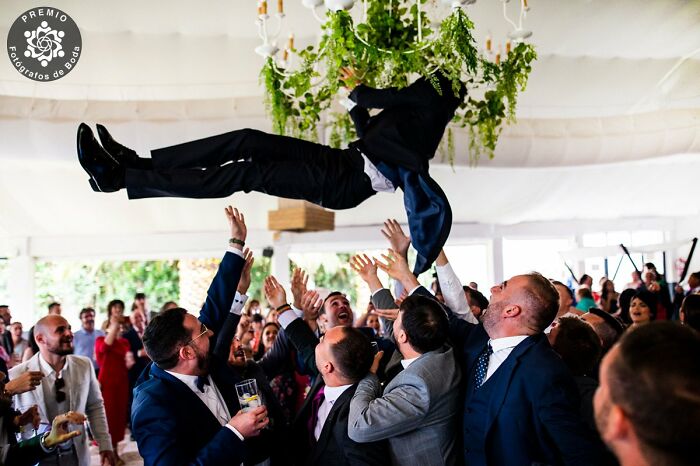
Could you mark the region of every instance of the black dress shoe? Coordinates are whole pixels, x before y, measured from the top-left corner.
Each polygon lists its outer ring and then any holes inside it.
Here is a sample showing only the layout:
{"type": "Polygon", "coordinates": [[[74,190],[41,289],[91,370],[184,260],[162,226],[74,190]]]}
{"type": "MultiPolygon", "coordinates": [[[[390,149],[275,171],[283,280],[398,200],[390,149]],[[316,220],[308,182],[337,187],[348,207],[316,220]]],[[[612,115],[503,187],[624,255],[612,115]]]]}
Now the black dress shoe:
{"type": "Polygon", "coordinates": [[[102,145],[107,152],[114,157],[116,161],[125,167],[146,170],[152,169],[152,161],[149,159],[139,157],[135,151],[115,141],[104,125],[96,124],[98,136],[102,145]]]}
{"type": "Polygon", "coordinates": [[[81,123],[78,129],[77,136],[77,147],[78,159],[82,167],[90,176],[90,185],[94,191],[101,192],[114,192],[124,188],[124,168],[106,151],[102,148],[94,137],[92,131],[85,123],[81,123]]]}

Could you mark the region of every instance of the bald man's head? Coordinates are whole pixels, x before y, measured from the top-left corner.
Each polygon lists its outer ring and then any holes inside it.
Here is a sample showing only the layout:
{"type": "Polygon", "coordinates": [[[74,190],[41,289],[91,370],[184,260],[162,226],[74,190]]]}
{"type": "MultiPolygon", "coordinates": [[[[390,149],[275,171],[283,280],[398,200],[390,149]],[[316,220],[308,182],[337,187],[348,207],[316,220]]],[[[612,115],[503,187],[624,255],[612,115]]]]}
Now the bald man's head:
{"type": "Polygon", "coordinates": [[[39,320],[34,328],[34,336],[42,354],[47,356],[51,354],[62,356],[73,353],[73,336],[70,325],[65,318],[59,315],[48,315],[39,320]]]}

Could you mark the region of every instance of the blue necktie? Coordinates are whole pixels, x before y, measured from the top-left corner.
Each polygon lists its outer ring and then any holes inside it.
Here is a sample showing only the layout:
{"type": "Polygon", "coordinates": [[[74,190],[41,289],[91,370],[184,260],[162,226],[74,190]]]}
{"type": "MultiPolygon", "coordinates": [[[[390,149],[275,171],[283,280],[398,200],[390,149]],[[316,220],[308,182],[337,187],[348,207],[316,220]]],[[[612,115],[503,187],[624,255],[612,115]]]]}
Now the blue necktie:
{"type": "Polygon", "coordinates": [[[200,392],[204,393],[204,387],[205,385],[209,385],[209,380],[208,376],[198,376],[197,378],[196,385],[200,392]]]}
{"type": "Polygon", "coordinates": [[[493,350],[489,342],[486,348],[482,352],[478,359],[475,374],[475,382],[474,386],[476,390],[481,387],[485,380],[488,368],[490,356],[493,354],[493,350]]]}

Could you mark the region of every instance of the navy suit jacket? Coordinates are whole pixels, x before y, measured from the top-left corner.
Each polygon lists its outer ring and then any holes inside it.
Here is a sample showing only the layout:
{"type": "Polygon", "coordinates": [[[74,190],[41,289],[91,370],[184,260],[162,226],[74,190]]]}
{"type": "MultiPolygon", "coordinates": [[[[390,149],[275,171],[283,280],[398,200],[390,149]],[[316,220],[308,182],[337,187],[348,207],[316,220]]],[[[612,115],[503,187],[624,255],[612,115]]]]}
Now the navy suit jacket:
{"type": "MultiPolygon", "coordinates": [[[[600,446],[593,441],[579,413],[579,398],[574,380],[561,359],[550,346],[545,334],[536,334],[529,337],[516,346],[494,375],[499,374],[498,382],[489,401],[487,418],[479,421],[485,424],[486,437],[482,439],[463,428],[464,452],[465,463],[470,466],[483,464],[509,466],[539,464],[593,465],[598,464],[601,456],[600,446]],[[479,455],[474,455],[475,443],[484,450],[486,463],[482,463],[479,455]]],[[[477,325],[471,324],[451,315],[450,320],[451,339],[463,369],[465,390],[464,414],[465,426],[468,417],[472,415],[471,395],[474,391],[474,374],[476,363],[489,338],[482,324],[477,325]]]]}
{"type": "Polygon", "coordinates": [[[382,174],[404,192],[404,201],[412,243],[418,254],[414,269],[416,275],[428,270],[447,240],[452,222],[451,208],[445,194],[428,173],[429,160],[433,158],[446,128],[463,98],[465,87],[461,87],[457,95],[453,92],[451,81],[439,72],[433,76],[439,84],[440,92],[425,77],[404,88],[374,89],[359,84],[348,97],[356,103],[350,114],[360,139],[350,144],[368,157],[382,174]],[[370,108],[383,110],[376,115],[371,117],[368,112],[370,108]]]}
{"type": "MultiPolygon", "coordinates": [[[[165,464],[170,465],[200,465],[241,464],[246,458],[245,444],[229,429],[221,425],[204,403],[183,383],[156,365],[151,363],[148,379],[135,387],[131,421],[134,436],[145,465],[165,464]]],[[[240,256],[227,251],[208,291],[206,301],[201,311],[199,318],[217,337],[229,312],[244,263],[240,256]]],[[[225,362],[215,358],[210,358],[210,373],[232,416],[240,409],[233,385],[237,382],[225,366],[225,362]]],[[[214,349],[216,341],[210,341],[210,349],[214,349]]]]}

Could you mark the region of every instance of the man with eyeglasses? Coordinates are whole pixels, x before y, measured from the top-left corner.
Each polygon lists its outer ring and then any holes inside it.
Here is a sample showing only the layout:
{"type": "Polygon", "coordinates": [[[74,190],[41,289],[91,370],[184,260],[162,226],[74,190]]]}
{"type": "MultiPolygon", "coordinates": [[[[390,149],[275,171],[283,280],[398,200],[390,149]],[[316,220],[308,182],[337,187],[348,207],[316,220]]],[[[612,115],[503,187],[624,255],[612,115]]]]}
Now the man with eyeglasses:
{"type": "Polygon", "coordinates": [[[143,336],[144,346],[153,363],[150,367],[148,378],[135,387],[131,420],[132,430],[145,465],[199,464],[204,465],[242,464],[254,449],[246,440],[259,434],[268,422],[267,411],[264,405],[244,413],[240,409],[234,386],[237,381],[233,379],[222,361],[211,354],[217,342],[214,336],[221,339],[220,330],[230,313],[238,282],[246,264],[243,248],[247,231],[243,215],[229,206],[226,213],[230,228],[229,246],[207,293],[207,298],[198,318],[181,308],[170,309],[159,314],[148,325],[143,336]]]}
{"type": "MultiPolygon", "coordinates": [[[[99,385],[90,358],[74,355],[73,335],[70,324],[61,315],[48,315],[39,320],[34,328],[34,335],[40,351],[28,361],[13,368],[9,373],[10,379],[17,377],[26,371],[40,371],[44,376],[36,390],[26,392],[15,396],[15,407],[23,411],[36,404],[38,408],[42,426],[48,429],[56,416],[69,411],[86,413],[94,437],[98,444],[102,464],[112,466],[116,464],[106,419],[104,404],[99,385]]],[[[84,425],[78,425],[80,435],[66,444],[62,445],[51,455],[41,461],[39,465],[75,465],[86,466],[90,465],[90,455],[87,436],[84,425]]],[[[28,438],[34,435],[30,428],[26,433],[28,438]]]]}

